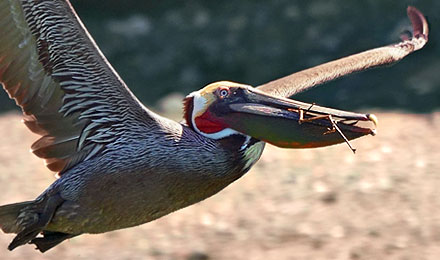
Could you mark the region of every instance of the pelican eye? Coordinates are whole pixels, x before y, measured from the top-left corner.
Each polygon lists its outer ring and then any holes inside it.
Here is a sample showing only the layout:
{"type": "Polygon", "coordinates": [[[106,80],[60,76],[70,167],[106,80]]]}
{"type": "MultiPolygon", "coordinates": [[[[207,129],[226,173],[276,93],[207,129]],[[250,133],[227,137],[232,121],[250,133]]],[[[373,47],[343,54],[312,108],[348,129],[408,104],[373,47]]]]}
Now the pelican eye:
{"type": "Polygon", "coordinates": [[[225,87],[220,87],[218,90],[218,94],[220,98],[225,98],[229,96],[230,95],[230,91],[229,88],[225,87]]]}

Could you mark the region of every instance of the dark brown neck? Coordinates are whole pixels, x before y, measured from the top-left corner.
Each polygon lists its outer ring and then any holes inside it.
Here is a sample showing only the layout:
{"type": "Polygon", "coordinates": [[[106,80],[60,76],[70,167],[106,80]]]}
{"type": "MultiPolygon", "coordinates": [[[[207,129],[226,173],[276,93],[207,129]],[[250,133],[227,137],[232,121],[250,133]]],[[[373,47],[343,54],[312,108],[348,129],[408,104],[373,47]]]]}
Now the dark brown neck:
{"type": "Polygon", "coordinates": [[[190,96],[187,96],[183,101],[183,116],[186,123],[190,128],[194,130],[194,127],[191,120],[194,107],[193,104],[193,100],[194,98],[190,96]]]}

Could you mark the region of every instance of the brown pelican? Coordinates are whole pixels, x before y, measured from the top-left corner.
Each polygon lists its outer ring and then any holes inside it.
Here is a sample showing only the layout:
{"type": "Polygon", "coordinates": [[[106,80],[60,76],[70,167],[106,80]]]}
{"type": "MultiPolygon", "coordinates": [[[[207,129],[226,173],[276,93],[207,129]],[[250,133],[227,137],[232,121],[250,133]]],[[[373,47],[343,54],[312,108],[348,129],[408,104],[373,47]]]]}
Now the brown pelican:
{"type": "Polygon", "coordinates": [[[286,98],[300,91],[346,74],[397,61],[427,43],[428,28],[423,15],[413,7],[407,9],[413,25],[414,36],[397,44],[371,50],[299,72],[256,88],[232,82],[215,82],[191,94],[184,101],[184,123],[178,123],[158,115],[144,107],[129,90],[99,50],[67,0],[0,0],[0,80],[7,92],[23,110],[23,121],[28,128],[42,137],[32,145],[32,152],[44,159],[49,169],[58,173],[59,178],[35,200],[0,206],[0,227],[4,232],[17,234],[9,246],[10,250],[27,243],[35,244],[42,253],[67,239],[86,233],[100,233],[140,225],[210,197],[246,173],[259,158],[266,142],[286,148],[316,147],[345,142],[358,137],[374,133],[373,126],[360,126],[362,122],[376,122],[375,116],[331,109],[286,98]]]}

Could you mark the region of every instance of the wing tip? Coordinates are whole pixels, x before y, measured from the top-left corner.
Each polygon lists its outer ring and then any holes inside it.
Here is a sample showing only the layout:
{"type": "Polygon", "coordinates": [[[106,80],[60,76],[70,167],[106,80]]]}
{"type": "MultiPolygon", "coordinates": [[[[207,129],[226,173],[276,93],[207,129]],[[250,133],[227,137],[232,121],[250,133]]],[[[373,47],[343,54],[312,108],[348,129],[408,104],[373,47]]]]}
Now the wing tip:
{"type": "Polygon", "coordinates": [[[411,22],[413,31],[413,37],[420,41],[419,44],[415,45],[415,50],[421,49],[426,43],[428,41],[429,29],[429,25],[423,13],[413,6],[408,6],[407,10],[407,14],[411,22]]]}

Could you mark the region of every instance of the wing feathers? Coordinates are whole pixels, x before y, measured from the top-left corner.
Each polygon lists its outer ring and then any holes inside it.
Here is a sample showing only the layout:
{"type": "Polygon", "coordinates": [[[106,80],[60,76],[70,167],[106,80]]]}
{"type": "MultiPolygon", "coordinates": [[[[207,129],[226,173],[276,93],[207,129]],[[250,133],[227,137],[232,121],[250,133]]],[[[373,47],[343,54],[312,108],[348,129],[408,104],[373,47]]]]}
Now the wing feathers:
{"type": "Polygon", "coordinates": [[[145,110],[131,93],[98,49],[77,17],[69,2],[65,0],[0,0],[0,81],[9,95],[23,110],[25,125],[33,132],[43,136],[32,145],[33,152],[38,156],[45,159],[47,166],[54,171],[63,172],[80,161],[90,158],[105,150],[107,144],[121,136],[120,130],[128,132],[132,129],[126,125],[146,125],[144,120],[149,120],[152,113],[145,110]]]}
{"type": "Polygon", "coordinates": [[[56,138],[52,136],[44,136],[37,141],[32,144],[31,148],[32,152],[41,158],[67,158],[70,154],[70,149],[71,145],[76,145],[77,140],[78,136],[66,137],[58,137],[56,138]]]}
{"type": "MultiPolygon", "coordinates": [[[[426,42],[428,40],[427,37],[429,33],[429,27],[427,22],[425,18],[421,12],[417,9],[415,7],[409,6],[407,10],[407,13],[412,25],[413,29],[413,34],[415,38],[421,38],[419,37],[425,38],[426,42]]],[[[417,50],[423,47],[424,45],[423,41],[422,40],[421,44],[417,45],[416,50],[417,50]]]]}
{"type": "Polygon", "coordinates": [[[273,95],[285,97],[289,97],[300,92],[302,92],[310,88],[335,79],[351,73],[366,70],[366,69],[389,64],[399,61],[409,54],[423,47],[428,40],[428,24],[422,13],[413,7],[408,7],[408,15],[412,23],[413,29],[413,38],[393,45],[378,48],[359,53],[307,69],[273,81],[260,86],[259,89],[273,95]]]}

